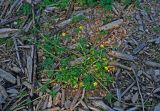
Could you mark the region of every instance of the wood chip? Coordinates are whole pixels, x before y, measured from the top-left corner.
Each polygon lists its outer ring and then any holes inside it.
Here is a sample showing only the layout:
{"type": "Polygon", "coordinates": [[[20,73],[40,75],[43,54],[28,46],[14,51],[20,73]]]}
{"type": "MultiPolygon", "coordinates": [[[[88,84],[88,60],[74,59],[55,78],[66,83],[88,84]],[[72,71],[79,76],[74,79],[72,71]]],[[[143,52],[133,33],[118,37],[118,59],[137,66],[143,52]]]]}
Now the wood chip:
{"type": "Polygon", "coordinates": [[[116,111],[124,111],[124,109],[120,107],[114,107],[113,109],[116,111]]]}
{"type": "Polygon", "coordinates": [[[51,108],[52,106],[52,96],[49,96],[48,105],[47,103],[47,108],[51,108]]]}
{"type": "Polygon", "coordinates": [[[17,83],[16,82],[16,78],[11,74],[1,69],[0,70],[0,77],[4,79],[13,84],[17,83]]]}
{"type": "Polygon", "coordinates": [[[7,92],[10,93],[18,94],[19,92],[15,89],[8,89],[7,92]]]}
{"type": "Polygon", "coordinates": [[[54,105],[58,105],[61,101],[61,96],[62,96],[60,92],[59,91],[55,97],[54,96],[53,103],[54,105]]]}
{"type": "Polygon", "coordinates": [[[133,107],[126,110],[127,111],[136,111],[137,109],[137,107],[133,107]]]}
{"type": "Polygon", "coordinates": [[[32,72],[33,71],[32,67],[33,69],[32,64],[33,64],[31,56],[27,56],[27,68],[28,76],[28,80],[31,84],[32,82],[32,72]]]}
{"type": "Polygon", "coordinates": [[[129,86],[128,87],[121,95],[122,98],[132,87],[133,87],[136,82],[134,82],[129,86]]]}
{"type": "Polygon", "coordinates": [[[43,110],[44,111],[61,111],[60,107],[56,107],[52,108],[43,110]]]}
{"type": "Polygon", "coordinates": [[[69,109],[71,105],[71,101],[70,100],[66,100],[64,106],[66,109],[69,109]]]}
{"type": "Polygon", "coordinates": [[[121,59],[130,61],[134,61],[136,58],[133,56],[129,54],[124,54],[119,52],[113,51],[111,51],[107,54],[110,56],[111,56],[121,59]]]}
{"type": "Polygon", "coordinates": [[[22,84],[28,88],[28,89],[32,89],[32,85],[28,82],[26,81],[25,80],[22,84]]]}
{"type": "Polygon", "coordinates": [[[125,69],[130,71],[133,70],[129,67],[117,62],[110,62],[109,65],[112,66],[117,66],[117,67],[125,69]]]}
{"type": "Polygon", "coordinates": [[[11,69],[10,70],[16,73],[20,73],[21,71],[22,70],[18,67],[14,66],[9,68],[11,69]]]}
{"type": "Polygon", "coordinates": [[[101,30],[108,30],[114,28],[119,27],[119,24],[120,26],[123,22],[123,19],[119,19],[119,20],[114,21],[103,26],[98,29],[101,30]]]}
{"type": "Polygon", "coordinates": [[[142,43],[139,45],[134,49],[133,48],[133,53],[136,54],[140,52],[142,50],[143,50],[146,45],[146,43],[142,43]]]}
{"type": "Polygon", "coordinates": [[[145,64],[152,67],[156,67],[160,68],[160,63],[158,63],[150,61],[146,61],[145,64]]]}
{"type": "Polygon", "coordinates": [[[155,74],[155,76],[159,76],[160,74],[160,70],[156,69],[158,70],[154,70],[155,74]]]}
{"type": "Polygon", "coordinates": [[[44,111],[47,107],[49,96],[47,96],[44,98],[44,102],[42,108],[44,111]]]}
{"type": "Polygon", "coordinates": [[[138,100],[138,93],[135,93],[131,99],[133,104],[134,103],[138,100]]]}
{"type": "Polygon", "coordinates": [[[156,88],[153,92],[154,93],[160,93],[160,87],[156,88]]]}
{"type": "Polygon", "coordinates": [[[74,110],[73,109],[77,102],[81,94],[81,91],[78,91],[73,99],[73,100],[70,106],[70,110],[74,110]]]}
{"type": "Polygon", "coordinates": [[[103,101],[99,100],[94,100],[92,101],[94,105],[94,106],[99,107],[105,110],[106,111],[114,111],[111,107],[107,106],[103,101]]]}
{"type": "Polygon", "coordinates": [[[93,106],[88,105],[89,109],[91,109],[91,111],[102,111],[97,108],[91,107],[93,106]]]}
{"type": "Polygon", "coordinates": [[[0,30],[0,38],[4,38],[9,37],[9,35],[14,33],[18,31],[18,29],[5,28],[1,29],[0,30]]]}
{"type": "MultiPolygon", "coordinates": [[[[3,100],[5,100],[8,96],[8,95],[5,89],[1,84],[0,87],[0,93],[2,96],[3,100]]],[[[0,104],[2,102],[0,99],[0,104]]],[[[1,97],[0,96],[0,98],[1,98],[1,97]]]]}
{"type": "Polygon", "coordinates": [[[61,102],[61,107],[63,107],[65,102],[65,91],[66,90],[62,89],[62,93],[61,102]]]}
{"type": "Polygon", "coordinates": [[[160,111],[160,103],[157,103],[159,104],[155,106],[154,111],[160,111]]]}

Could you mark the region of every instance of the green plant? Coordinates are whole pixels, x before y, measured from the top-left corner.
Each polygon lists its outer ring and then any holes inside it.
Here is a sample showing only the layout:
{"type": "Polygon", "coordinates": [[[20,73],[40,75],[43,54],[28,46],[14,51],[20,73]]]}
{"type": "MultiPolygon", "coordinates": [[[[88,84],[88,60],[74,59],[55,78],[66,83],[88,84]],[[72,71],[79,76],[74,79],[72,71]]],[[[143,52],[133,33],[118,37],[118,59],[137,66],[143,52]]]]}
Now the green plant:
{"type": "Polygon", "coordinates": [[[61,9],[65,9],[68,5],[69,4],[69,0],[59,0],[55,5],[61,9]]]}
{"type": "Polygon", "coordinates": [[[0,45],[1,45],[5,44],[7,48],[8,47],[12,47],[13,46],[13,42],[12,39],[8,38],[0,38],[0,45]]]}
{"type": "Polygon", "coordinates": [[[82,6],[93,6],[99,4],[100,4],[100,7],[101,5],[104,9],[108,10],[111,10],[112,8],[112,6],[113,0],[99,0],[101,1],[97,0],[77,0],[76,2],[82,6]]]}
{"type": "MultiPolygon", "coordinates": [[[[43,38],[42,43],[38,44],[40,48],[44,51],[45,55],[45,58],[42,64],[43,70],[51,80],[53,79],[59,83],[63,84],[65,86],[71,86],[74,88],[79,87],[83,87],[87,89],[94,89],[97,85],[98,84],[96,79],[97,79],[103,83],[107,84],[113,81],[112,77],[108,74],[108,72],[106,68],[108,64],[108,59],[105,53],[106,49],[102,47],[98,49],[94,48],[95,46],[90,47],[92,48],[88,48],[88,43],[87,39],[83,37],[79,38],[79,39],[76,44],[77,44],[75,49],[74,50],[74,51],[70,49],[63,45],[63,41],[64,41],[60,35],[52,37],[43,35],[42,38],[43,38]],[[77,58],[81,58],[79,62],[78,63],[74,63],[72,62],[78,60],[79,59],[77,58]],[[59,67],[54,67],[55,63],[59,63],[59,67]],[[72,52],[78,52],[78,55],[74,53],[72,52]],[[71,62],[73,63],[71,66],[71,62]]],[[[48,86],[43,86],[45,87],[41,89],[47,89],[48,86]]],[[[62,34],[66,37],[67,37],[66,34],[62,34]]]]}
{"type": "Polygon", "coordinates": [[[80,16],[73,16],[72,18],[72,22],[75,23],[82,21],[85,21],[86,19],[87,18],[83,15],[78,15],[80,16]]]}
{"type": "Polygon", "coordinates": [[[105,98],[106,99],[108,103],[112,104],[113,95],[110,93],[108,93],[105,98]]]}
{"type": "Polygon", "coordinates": [[[43,0],[43,2],[39,5],[44,8],[47,6],[54,6],[58,7],[58,8],[63,10],[68,6],[69,2],[69,0],[57,0],[59,1],[51,0],[43,0]]]}
{"type": "Polygon", "coordinates": [[[160,33],[160,26],[154,26],[153,29],[154,32],[156,33],[160,33]]]}
{"type": "Polygon", "coordinates": [[[30,14],[32,10],[32,8],[31,4],[27,3],[23,3],[23,4],[20,9],[20,13],[26,15],[30,14]]]}
{"type": "Polygon", "coordinates": [[[137,7],[140,7],[140,0],[122,0],[122,3],[127,6],[128,5],[133,4],[137,7]]]}
{"type": "Polygon", "coordinates": [[[110,15],[108,16],[102,20],[103,22],[103,24],[107,24],[107,23],[111,22],[111,21],[113,17],[110,15]]]}
{"type": "Polygon", "coordinates": [[[112,10],[113,0],[100,0],[100,4],[104,9],[108,10],[112,10]]]}
{"type": "Polygon", "coordinates": [[[97,4],[97,0],[76,0],[76,4],[77,3],[82,6],[92,6],[96,4],[97,4]]]}

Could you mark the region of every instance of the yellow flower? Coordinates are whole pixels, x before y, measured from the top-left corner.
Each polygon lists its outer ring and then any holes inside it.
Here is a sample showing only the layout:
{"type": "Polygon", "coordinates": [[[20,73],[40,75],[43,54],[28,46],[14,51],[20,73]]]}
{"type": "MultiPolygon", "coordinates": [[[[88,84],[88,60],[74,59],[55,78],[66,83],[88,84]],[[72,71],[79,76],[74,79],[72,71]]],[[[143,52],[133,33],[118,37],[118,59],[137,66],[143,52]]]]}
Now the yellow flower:
{"type": "Polygon", "coordinates": [[[102,58],[103,62],[104,61],[108,60],[106,58],[102,58]]]}
{"type": "Polygon", "coordinates": [[[85,84],[82,82],[80,82],[79,85],[81,87],[85,84]]]}
{"type": "Polygon", "coordinates": [[[102,44],[101,43],[100,48],[104,48],[104,45],[102,44]]]}
{"type": "Polygon", "coordinates": [[[66,34],[64,31],[62,34],[63,37],[67,35],[66,34]]]}
{"type": "Polygon", "coordinates": [[[108,70],[108,66],[105,66],[104,68],[107,72],[108,70]]]}
{"type": "Polygon", "coordinates": [[[83,30],[83,26],[82,25],[78,27],[80,28],[78,29],[83,30]]]}
{"type": "Polygon", "coordinates": [[[93,86],[97,86],[99,84],[97,82],[93,82],[93,86]]]}

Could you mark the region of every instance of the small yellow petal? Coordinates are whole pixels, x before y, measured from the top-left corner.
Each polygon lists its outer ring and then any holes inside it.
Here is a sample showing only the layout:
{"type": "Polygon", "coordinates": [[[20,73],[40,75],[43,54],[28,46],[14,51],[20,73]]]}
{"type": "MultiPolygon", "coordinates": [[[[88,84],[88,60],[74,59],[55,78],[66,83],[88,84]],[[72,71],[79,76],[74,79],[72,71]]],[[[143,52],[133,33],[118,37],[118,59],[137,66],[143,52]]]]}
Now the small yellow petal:
{"type": "Polygon", "coordinates": [[[101,43],[100,48],[104,48],[104,45],[102,44],[101,43]]]}
{"type": "Polygon", "coordinates": [[[99,84],[97,82],[93,82],[93,86],[97,86],[99,84]]]}
{"type": "Polygon", "coordinates": [[[66,34],[64,31],[62,34],[63,37],[67,35],[66,34]]]}
{"type": "Polygon", "coordinates": [[[78,29],[83,30],[83,26],[82,25],[78,27],[80,28],[78,29]]]}
{"type": "Polygon", "coordinates": [[[102,58],[103,62],[104,61],[108,60],[106,58],[102,58]]]}
{"type": "Polygon", "coordinates": [[[83,82],[80,82],[79,85],[81,87],[84,85],[83,82]]]}
{"type": "Polygon", "coordinates": [[[108,66],[105,66],[104,68],[107,72],[108,70],[108,66]]]}

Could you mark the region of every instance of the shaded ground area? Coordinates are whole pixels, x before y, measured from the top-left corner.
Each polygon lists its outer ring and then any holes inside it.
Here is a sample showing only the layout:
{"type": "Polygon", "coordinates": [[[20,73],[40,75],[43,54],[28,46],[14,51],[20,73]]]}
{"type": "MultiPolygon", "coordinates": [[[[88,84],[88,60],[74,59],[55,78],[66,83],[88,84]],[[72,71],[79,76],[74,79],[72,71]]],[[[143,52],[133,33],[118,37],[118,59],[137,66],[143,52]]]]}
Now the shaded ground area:
{"type": "Polygon", "coordinates": [[[63,10],[52,6],[41,7],[36,3],[33,5],[29,0],[3,1],[0,2],[0,83],[0,110],[5,111],[11,110],[12,111],[68,111],[72,110],[85,111],[153,111],[160,111],[160,23],[160,2],[157,0],[147,0],[139,2],[140,7],[135,7],[135,4],[124,5],[124,4],[115,2],[112,11],[107,11],[99,6],[91,7],[80,7],[76,4],[71,3],[68,8],[63,10]]]}

